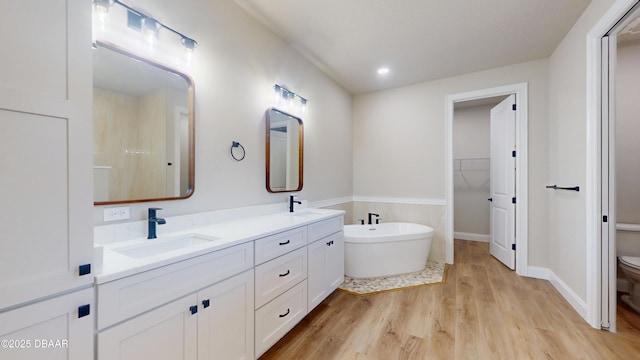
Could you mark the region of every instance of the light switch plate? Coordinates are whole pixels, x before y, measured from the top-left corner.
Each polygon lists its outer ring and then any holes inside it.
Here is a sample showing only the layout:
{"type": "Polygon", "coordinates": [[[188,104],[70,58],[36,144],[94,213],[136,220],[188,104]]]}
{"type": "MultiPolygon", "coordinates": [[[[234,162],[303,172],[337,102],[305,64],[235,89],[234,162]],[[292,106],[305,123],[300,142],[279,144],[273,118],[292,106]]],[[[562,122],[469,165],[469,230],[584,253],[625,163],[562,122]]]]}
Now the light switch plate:
{"type": "Polygon", "coordinates": [[[120,220],[125,220],[130,218],[130,209],[127,205],[123,207],[115,207],[107,208],[103,209],[104,213],[104,222],[120,220]]]}

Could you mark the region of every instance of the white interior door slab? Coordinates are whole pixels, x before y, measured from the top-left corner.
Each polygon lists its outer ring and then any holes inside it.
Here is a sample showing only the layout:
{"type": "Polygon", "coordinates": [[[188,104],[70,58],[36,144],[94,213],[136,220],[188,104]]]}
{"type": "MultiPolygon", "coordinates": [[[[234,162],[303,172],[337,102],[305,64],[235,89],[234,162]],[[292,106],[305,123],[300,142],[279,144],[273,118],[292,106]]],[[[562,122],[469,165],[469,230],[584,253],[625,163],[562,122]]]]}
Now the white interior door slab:
{"type": "Polygon", "coordinates": [[[515,95],[511,95],[491,109],[490,126],[490,155],[491,159],[490,184],[491,201],[490,222],[490,254],[511,269],[515,269],[515,251],[512,247],[515,243],[515,184],[515,160],[514,153],[516,141],[515,136],[516,119],[515,114],[515,95]]]}

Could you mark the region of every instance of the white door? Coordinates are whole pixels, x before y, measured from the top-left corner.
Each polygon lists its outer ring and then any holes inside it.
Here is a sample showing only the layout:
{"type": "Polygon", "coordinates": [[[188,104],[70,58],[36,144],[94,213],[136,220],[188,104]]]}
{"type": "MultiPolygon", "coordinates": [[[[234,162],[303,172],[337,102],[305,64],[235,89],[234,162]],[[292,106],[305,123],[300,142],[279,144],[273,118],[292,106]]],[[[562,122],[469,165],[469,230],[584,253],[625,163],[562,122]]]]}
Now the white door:
{"type": "Polygon", "coordinates": [[[511,95],[491,110],[490,127],[490,155],[491,159],[490,170],[490,192],[491,196],[490,225],[490,254],[511,269],[515,269],[515,251],[512,247],[515,243],[515,191],[515,152],[515,126],[516,122],[514,104],[515,106],[515,95],[511,95]]]}

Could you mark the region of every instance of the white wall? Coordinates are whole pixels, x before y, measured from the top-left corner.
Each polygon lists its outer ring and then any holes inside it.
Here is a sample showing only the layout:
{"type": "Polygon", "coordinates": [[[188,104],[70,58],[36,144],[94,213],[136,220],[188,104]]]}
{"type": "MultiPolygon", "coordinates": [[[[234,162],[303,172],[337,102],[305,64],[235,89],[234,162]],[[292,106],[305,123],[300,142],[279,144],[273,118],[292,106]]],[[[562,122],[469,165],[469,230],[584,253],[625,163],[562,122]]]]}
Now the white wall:
{"type": "MultiPolygon", "coordinates": [[[[316,201],[352,196],[352,96],[344,90],[274,34],[230,0],[192,0],[187,3],[168,0],[131,0],[127,4],[144,10],[161,21],[198,41],[192,64],[188,71],[195,83],[196,148],[195,191],[191,198],[184,200],[150,203],[131,204],[132,221],[146,218],[146,208],[151,206],[164,208],[159,216],[172,216],[203,211],[284,202],[287,195],[269,194],[265,187],[265,110],[272,105],[274,83],[283,84],[309,99],[308,112],[304,119],[304,187],[299,197],[303,200],[316,201]],[[246,149],[245,161],[237,162],[230,158],[229,151],[232,141],[239,141],[246,149]]],[[[102,207],[94,207],[94,225],[102,224],[102,207]]]]}
{"type": "Polygon", "coordinates": [[[447,95],[512,84],[527,82],[529,94],[529,219],[529,265],[546,267],[548,255],[547,248],[547,233],[548,213],[547,194],[543,186],[547,180],[548,122],[548,61],[543,59],[520,64],[372,93],[355,96],[353,114],[354,130],[353,142],[354,162],[354,196],[359,197],[377,197],[444,200],[445,195],[445,99],[447,95]]]}
{"type": "MultiPolygon", "coordinates": [[[[563,186],[585,186],[586,180],[586,66],[586,35],[612,4],[613,0],[594,0],[585,11],[550,57],[549,62],[549,132],[548,137],[549,153],[548,162],[549,166],[548,183],[563,186]]],[[[541,195],[549,198],[548,220],[549,228],[548,251],[545,255],[549,262],[549,269],[576,295],[585,302],[586,298],[586,201],[585,192],[550,191],[541,195]]]]}
{"type": "Polygon", "coordinates": [[[457,108],[454,110],[453,127],[454,186],[454,228],[455,238],[467,239],[461,233],[489,236],[490,206],[487,200],[490,196],[490,163],[489,159],[490,153],[490,111],[495,104],[457,108]]]}

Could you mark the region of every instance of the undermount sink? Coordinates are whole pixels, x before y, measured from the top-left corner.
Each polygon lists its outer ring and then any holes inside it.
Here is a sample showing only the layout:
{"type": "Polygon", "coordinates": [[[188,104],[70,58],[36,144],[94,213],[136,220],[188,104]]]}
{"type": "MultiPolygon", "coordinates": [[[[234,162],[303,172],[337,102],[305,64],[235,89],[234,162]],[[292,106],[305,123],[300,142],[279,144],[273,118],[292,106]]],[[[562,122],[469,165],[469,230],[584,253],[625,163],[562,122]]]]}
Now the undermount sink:
{"type": "Polygon", "coordinates": [[[142,243],[112,249],[113,251],[132,258],[138,259],[158,255],[199,245],[209,243],[212,241],[218,240],[219,238],[207,236],[191,234],[183,236],[165,239],[160,238],[156,239],[148,240],[142,243]]]}

